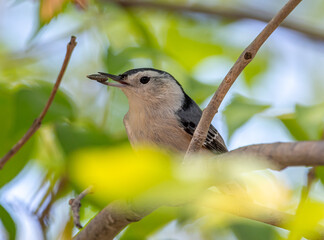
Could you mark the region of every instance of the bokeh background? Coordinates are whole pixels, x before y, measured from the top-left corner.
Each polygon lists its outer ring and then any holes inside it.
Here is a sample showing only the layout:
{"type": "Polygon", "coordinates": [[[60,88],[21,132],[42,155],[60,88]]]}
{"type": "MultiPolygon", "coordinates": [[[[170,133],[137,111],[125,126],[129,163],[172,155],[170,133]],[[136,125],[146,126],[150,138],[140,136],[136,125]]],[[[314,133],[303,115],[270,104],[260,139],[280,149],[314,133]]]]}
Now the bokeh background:
{"type": "MultiPolygon", "coordinates": [[[[127,138],[122,119],[128,109],[127,100],[120,90],[112,89],[87,79],[86,75],[100,71],[119,74],[131,68],[152,67],[169,72],[180,82],[187,93],[203,108],[237,58],[245,48],[265,26],[264,20],[272,16],[287,2],[282,0],[202,0],[152,1],[153,5],[140,1],[34,0],[1,0],[0,5],[0,156],[4,155],[11,147],[25,133],[44,106],[57,76],[71,35],[76,35],[78,44],[74,51],[59,91],[40,129],[12,160],[0,172],[0,239],[69,239],[75,232],[67,201],[81,190],[69,177],[69,155],[76,151],[90,147],[114,147],[121,144],[127,145],[127,138]],[[215,10],[215,14],[205,14],[202,9],[215,10]],[[173,6],[178,6],[179,11],[174,11],[173,6]]],[[[324,1],[303,1],[287,19],[286,23],[296,27],[298,31],[283,27],[276,30],[261,49],[257,56],[239,77],[222,104],[213,122],[224,137],[229,149],[251,144],[283,141],[323,139],[324,99],[324,1]]],[[[162,223],[151,222],[146,224],[146,235],[127,239],[207,239],[206,235],[190,221],[181,225],[168,215],[162,223]]],[[[226,239],[253,239],[249,233],[260,234],[264,240],[287,236],[287,232],[249,222],[229,226],[222,224],[214,226],[216,236],[226,239]]],[[[298,204],[301,189],[306,183],[307,167],[288,168],[281,172],[269,172],[291,190],[292,208],[298,204]]],[[[86,200],[81,215],[82,222],[86,223],[102,206],[86,200]]],[[[312,187],[311,196],[319,201],[323,199],[324,194],[322,184],[318,182],[312,187]]],[[[153,219],[163,218],[157,214],[153,219]]]]}

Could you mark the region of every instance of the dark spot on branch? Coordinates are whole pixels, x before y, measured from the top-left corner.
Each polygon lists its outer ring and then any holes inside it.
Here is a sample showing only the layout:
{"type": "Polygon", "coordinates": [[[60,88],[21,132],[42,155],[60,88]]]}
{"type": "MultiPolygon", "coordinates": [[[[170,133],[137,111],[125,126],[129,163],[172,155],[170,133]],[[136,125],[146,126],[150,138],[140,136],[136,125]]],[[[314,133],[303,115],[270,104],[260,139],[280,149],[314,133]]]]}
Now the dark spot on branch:
{"type": "Polygon", "coordinates": [[[252,53],[250,52],[246,52],[244,55],[244,59],[247,60],[253,59],[252,58],[252,53]]]}

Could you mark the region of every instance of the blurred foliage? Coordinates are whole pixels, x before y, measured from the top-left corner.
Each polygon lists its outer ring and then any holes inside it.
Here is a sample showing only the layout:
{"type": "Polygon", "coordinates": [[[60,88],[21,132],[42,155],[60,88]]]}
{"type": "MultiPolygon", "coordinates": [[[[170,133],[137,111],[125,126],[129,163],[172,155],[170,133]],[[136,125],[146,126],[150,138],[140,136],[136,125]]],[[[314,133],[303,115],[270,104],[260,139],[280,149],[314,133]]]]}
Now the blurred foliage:
{"type": "Polygon", "coordinates": [[[261,239],[266,240],[273,240],[280,239],[280,235],[276,232],[274,227],[261,223],[256,223],[252,221],[244,220],[245,221],[236,222],[232,223],[230,227],[237,238],[239,240],[257,240],[261,239]]]}
{"type": "Polygon", "coordinates": [[[236,130],[247,122],[250,118],[259,113],[264,111],[265,110],[271,106],[269,105],[261,105],[250,99],[240,96],[236,95],[232,100],[230,104],[226,106],[226,108],[223,113],[225,115],[228,131],[229,138],[232,136],[235,131],[236,130]]]}
{"type": "Polygon", "coordinates": [[[324,104],[322,103],[311,106],[307,106],[297,105],[295,107],[295,113],[287,114],[279,116],[278,117],[287,128],[290,133],[295,139],[300,141],[311,140],[319,140],[323,138],[324,130],[324,104]]]}
{"type": "MultiPolygon", "coordinates": [[[[254,222],[230,217],[222,218],[218,212],[214,212],[214,207],[235,208],[238,204],[218,195],[206,197],[205,189],[211,185],[220,187],[211,191],[216,192],[229,182],[240,182],[246,191],[235,187],[232,194],[243,201],[247,199],[268,207],[294,211],[296,206],[295,200],[291,198],[291,190],[269,172],[258,170],[268,167],[262,164],[246,164],[249,160],[241,159],[239,167],[230,160],[225,163],[212,162],[205,165],[206,159],[195,159],[193,166],[182,166],[179,157],[157,149],[144,148],[137,152],[130,149],[122,121],[128,107],[126,97],[117,89],[109,89],[102,94],[103,87],[84,79],[87,74],[98,71],[106,71],[113,74],[118,74],[135,67],[152,67],[169,72],[180,82],[187,93],[200,105],[204,105],[215,91],[223,76],[215,78],[211,73],[228,70],[224,62],[234,63],[243,49],[255,35],[251,30],[259,27],[249,22],[186,12],[175,12],[151,8],[126,8],[110,1],[63,0],[42,0],[38,1],[16,1],[13,5],[5,3],[3,15],[9,17],[19,33],[12,38],[6,38],[11,34],[4,31],[0,38],[0,156],[4,155],[23,135],[45,106],[65,50],[60,43],[65,41],[70,35],[77,35],[79,43],[73,55],[61,87],[39,130],[29,141],[5,166],[0,173],[0,229],[6,232],[0,236],[15,240],[19,234],[21,221],[16,219],[20,213],[16,205],[26,205],[25,213],[31,216],[28,220],[41,228],[43,239],[69,239],[74,231],[71,215],[61,216],[69,211],[67,204],[68,199],[91,185],[95,186],[96,193],[83,199],[81,213],[82,221],[87,222],[107,203],[117,198],[125,198],[144,205],[167,201],[180,201],[199,198],[191,206],[159,209],[140,221],[132,224],[122,232],[119,239],[146,239],[158,236],[160,231],[174,221],[181,227],[199,231],[202,239],[220,238],[221,230],[231,232],[236,239],[281,239],[276,228],[254,222]],[[32,11],[23,9],[23,14],[15,12],[15,7],[32,5],[32,11]],[[211,215],[208,227],[201,225],[207,215],[211,215]],[[208,65],[209,59],[217,59],[220,65],[208,65]],[[6,197],[18,192],[21,199],[6,197]],[[20,191],[20,183],[25,191],[20,191]],[[29,20],[33,26],[29,29],[29,20]],[[201,204],[209,204],[201,208],[201,204]]],[[[270,44],[263,47],[251,64],[245,69],[229,103],[224,102],[224,115],[228,139],[232,139],[236,130],[243,126],[256,115],[272,107],[256,92],[267,87],[265,79],[272,74],[274,65],[284,52],[270,44]]],[[[316,101],[305,105],[296,104],[293,111],[270,118],[279,119],[291,138],[295,140],[323,140],[324,104],[316,101]]],[[[322,203],[309,199],[292,222],[286,224],[293,230],[288,239],[298,239],[311,230],[324,218],[322,203]]],[[[297,10],[299,16],[306,16],[311,26],[323,26],[322,2],[305,3],[297,10]]],[[[226,6],[240,8],[249,12],[253,3],[246,1],[204,1],[190,1],[210,9],[226,6]]],[[[269,11],[277,11],[282,1],[266,2],[269,11]]],[[[315,172],[324,184],[324,168],[318,166],[315,172]]],[[[324,92],[320,84],[311,84],[313,92],[324,92]]],[[[189,1],[183,0],[175,3],[189,5],[189,1]]],[[[316,76],[322,76],[321,71],[317,68],[316,76]]],[[[312,76],[308,71],[307,75],[312,82],[312,76]]],[[[261,12],[263,5],[257,2],[261,12]]],[[[171,4],[175,1],[165,1],[171,4]]]]}
{"type": "Polygon", "coordinates": [[[0,205],[0,219],[9,237],[8,239],[11,240],[15,240],[16,238],[16,226],[15,222],[7,211],[4,207],[0,205]]]}
{"type": "Polygon", "coordinates": [[[318,224],[324,217],[324,206],[323,202],[316,201],[312,200],[307,200],[303,202],[303,203],[292,222],[291,222],[289,227],[291,230],[288,240],[295,240],[300,239],[304,236],[311,236],[311,238],[316,239],[320,238],[320,234],[322,226],[318,224]]]}
{"type": "Polygon", "coordinates": [[[132,224],[123,232],[120,238],[120,240],[129,240],[127,239],[139,240],[146,239],[160,229],[170,222],[177,219],[178,216],[176,208],[170,207],[163,207],[158,209],[140,221],[132,224]]]}

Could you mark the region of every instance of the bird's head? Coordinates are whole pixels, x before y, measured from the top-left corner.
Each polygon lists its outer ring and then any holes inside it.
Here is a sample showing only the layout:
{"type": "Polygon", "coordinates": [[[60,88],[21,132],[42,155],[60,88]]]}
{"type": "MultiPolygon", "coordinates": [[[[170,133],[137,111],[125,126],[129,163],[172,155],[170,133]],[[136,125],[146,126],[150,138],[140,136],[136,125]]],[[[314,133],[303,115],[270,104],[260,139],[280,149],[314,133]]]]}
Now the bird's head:
{"type": "Polygon", "coordinates": [[[184,93],[181,85],[177,82],[173,76],[166,72],[150,68],[140,68],[127,71],[119,75],[114,75],[106,73],[100,73],[86,76],[89,78],[100,82],[106,85],[120,88],[128,98],[130,104],[141,104],[145,106],[157,107],[161,105],[169,105],[174,109],[178,109],[182,104],[184,97],[184,93]],[[114,80],[116,82],[107,82],[108,79],[114,80]]]}

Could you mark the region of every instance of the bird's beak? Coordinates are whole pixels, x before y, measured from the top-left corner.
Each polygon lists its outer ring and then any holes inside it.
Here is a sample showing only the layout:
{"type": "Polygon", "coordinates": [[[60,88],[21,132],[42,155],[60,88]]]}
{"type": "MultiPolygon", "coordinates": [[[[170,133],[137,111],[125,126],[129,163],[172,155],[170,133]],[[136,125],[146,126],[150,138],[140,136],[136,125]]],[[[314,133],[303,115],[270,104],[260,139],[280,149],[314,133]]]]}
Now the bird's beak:
{"type": "Polygon", "coordinates": [[[130,84],[126,83],[128,82],[123,81],[121,76],[119,75],[113,75],[108,73],[98,72],[98,74],[94,74],[88,75],[87,76],[89,79],[97,81],[105,85],[117,87],[125,87],[130,84]],[[109,80],[107,79],[111,79],[117,82],[117,83],[106,82],[109,80]]]}

